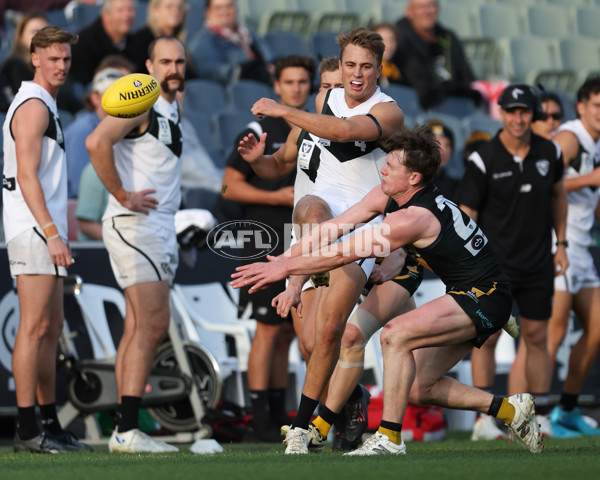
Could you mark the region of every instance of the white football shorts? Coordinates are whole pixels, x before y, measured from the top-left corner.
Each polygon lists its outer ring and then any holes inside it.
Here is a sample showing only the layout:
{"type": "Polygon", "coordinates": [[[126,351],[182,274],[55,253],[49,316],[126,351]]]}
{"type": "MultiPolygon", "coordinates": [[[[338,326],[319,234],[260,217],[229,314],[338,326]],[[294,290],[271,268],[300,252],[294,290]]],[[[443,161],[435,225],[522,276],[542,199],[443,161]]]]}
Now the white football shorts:
{"type": "MultiPolygon", "coordinates": [[[[19,275],[50,275],[64,277],[68,276],[66,267],[59,267],[53,264],[47,245],[45,237],[40,227],[35,227],[26,230],[9,241],[7,245],[7,250],[10,268],[10,273],[13,278],[19,275]]],[[[62,239],[65,243],[67,239],[62,239]]]]}
{"type": "Polygon", "coordinates": [[[156,281],[167,281],[170,285],[173,281],[178,263],[178,250],[175,230],[166,229],[148,221],[147,217],[140,215],[125,215],[107,218],[103,222],[103,239],[110,258],[111,266],[117,282],[122,289],[137,284],[156,281]]]}
{"type": "Polygon", "coordinates": [[[569,264],[565,273],[555,278],[554,283],[555,290],[568,292],[574,295],[584,288],[592,288],[600,286],[600,279],[595,267],[593,257],[587,248],[574,245],[570,245],[567,249],[567,256],[569,264]]]}

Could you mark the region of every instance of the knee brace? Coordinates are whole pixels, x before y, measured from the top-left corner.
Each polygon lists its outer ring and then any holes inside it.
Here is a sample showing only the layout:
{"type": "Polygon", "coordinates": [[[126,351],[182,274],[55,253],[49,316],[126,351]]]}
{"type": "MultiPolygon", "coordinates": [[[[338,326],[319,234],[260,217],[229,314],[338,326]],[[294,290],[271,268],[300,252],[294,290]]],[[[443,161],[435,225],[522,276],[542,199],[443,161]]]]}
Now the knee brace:
{"type": "Polygon", "coordinates": [[[376,317],[366,310],[359,308],[354,313],[349,319],[348,324],[351,324],[357,327],[363,336],[364,342],[358,346],[364,348],[374,333],[381,328],[381,323],[376,317]]]}

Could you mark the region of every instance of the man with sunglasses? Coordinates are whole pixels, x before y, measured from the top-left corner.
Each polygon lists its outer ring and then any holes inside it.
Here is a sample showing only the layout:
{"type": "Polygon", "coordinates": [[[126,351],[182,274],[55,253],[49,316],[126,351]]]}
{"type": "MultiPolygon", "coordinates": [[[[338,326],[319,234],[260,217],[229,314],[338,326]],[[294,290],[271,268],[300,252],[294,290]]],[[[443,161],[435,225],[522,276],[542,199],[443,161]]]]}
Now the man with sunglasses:
{"type": "Polygon", "coordinates": [[[550,92],[544,92],[540,95],[541,111],[539,117],[539,119],[533,122],[532,129],[534,133],[545,138],[550,138],[555,132],[564,118],[563,108],[561,99],[557,94],[550,92]]]}
{"type": "MultiPolygon", "coordinates": [[[[457,192],[458,202],[466,213],[476,220],[488,237],[493,251],[510,280],[513,298],[519,309],[522,342],[526,344],[525,376],[531,392],[535,395],[537,419],[545,433],[551,435],[549,397],[552,375],[552,369],[547,343],[548,321],[552,313],[553,276],[563,274],[568,264],[566,252],[566,223],[567,201],[562,177],[564,169],[561,150],[555,143],[532,133],[532,122],[541,116],[541,108],[536,90],[527,84],[512,84],[505,88],[498,101],[504,127],[493,139],[480,147],[469,156],[464,176],[457,192]],[[556,254],[552,252],[552,227],[556,232],[556,254]]],[[[494,351],[499,335],[495,334],[479,349],[475,349],[471,356],[473,385],[490,392],[494,382],[495,367],[494,351]]],[[[474,427],[473,440],[487,440],[503,435],[486,416],[479,416],[474,427]]],[[[515,368],[511,368],[508,385],[509,394],[517,388],[515,378],[520,377],[515,368]]]]}

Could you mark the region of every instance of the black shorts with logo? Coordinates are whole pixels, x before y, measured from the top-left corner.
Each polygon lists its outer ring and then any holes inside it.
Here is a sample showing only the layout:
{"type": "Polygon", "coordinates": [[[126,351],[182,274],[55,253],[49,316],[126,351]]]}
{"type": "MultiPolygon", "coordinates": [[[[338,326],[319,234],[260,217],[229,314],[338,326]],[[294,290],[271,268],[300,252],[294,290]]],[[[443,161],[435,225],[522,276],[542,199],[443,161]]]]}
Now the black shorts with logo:
{"type": "Polygon", "coordinates": [[[411,257],[407,255],[403,268],[396,277],[391,280],[404,288],[409,292],[410,296],[413,296],[416,291],[419,287],[423,279],[424,271],[424,266],[419,264],[411,257]]]}
{"type": "Polygon", "coordinates": [[[477,336],[470,341],[478,348],[486,341],[488,337],[502,328],[508,322],[511,312],[512,304],[511,288],[509,282],[493,282],[492,284],[467,287],[454,287],[446,293],[452,296],[463,310],[472,320],[477,332],[477,336]]]}

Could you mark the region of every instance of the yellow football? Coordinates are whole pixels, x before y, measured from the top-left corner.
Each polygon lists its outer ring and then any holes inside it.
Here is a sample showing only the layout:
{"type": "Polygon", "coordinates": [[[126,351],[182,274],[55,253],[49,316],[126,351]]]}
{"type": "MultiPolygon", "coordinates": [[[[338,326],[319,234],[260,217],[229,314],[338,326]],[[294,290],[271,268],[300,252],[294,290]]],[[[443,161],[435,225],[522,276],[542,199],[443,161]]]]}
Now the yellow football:
{"type": "Polygon", "coordinates": [[[102,107],[108,115],[121,118],[132,118],[140,115],[150,109],[154,104],[160,95],[161,89],[159,82],[152,76],[145,74],[134,73],[122,77],[116,80],[107,88],[102,97],[102,107]]]}

